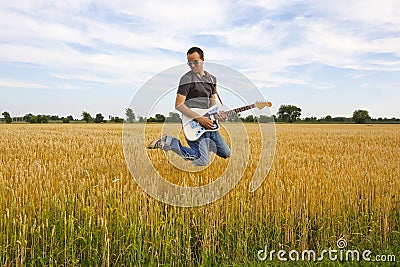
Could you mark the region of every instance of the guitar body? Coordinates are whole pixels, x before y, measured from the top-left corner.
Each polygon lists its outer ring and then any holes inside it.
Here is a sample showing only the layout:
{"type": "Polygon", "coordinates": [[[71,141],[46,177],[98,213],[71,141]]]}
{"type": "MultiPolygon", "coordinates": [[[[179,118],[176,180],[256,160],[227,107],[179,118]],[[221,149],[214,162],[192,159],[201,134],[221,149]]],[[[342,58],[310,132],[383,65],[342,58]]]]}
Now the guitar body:
{"type": "Polygon", "coordinates": [[[206,132],[214,131],[218,131],[220,127],[220,126],[217,119],[218,109],[219,109],[217,105],[215,105],[208,109],[192,108],[192,110],[198,114],[211,119],[214,123],[214,125],[212,129],[207,129],[202,126],[196,121],[190,118],[183,114],[182,115],[182,121],[183,129],[186,139],[190,141],[194,141],[198,139],[206,132]]]}
{"type": "MultiPolygon", "coordinates": [[[[206,109],[192,108],[193,111],[202,116],[210,118],[214,124],[212,129],[207,129],[200,125],[198,122],[183,114],[182,115],[182,123],[183,129],[186,139],[190,141],[194,141],[198,139],[206,132],[214,131],[218,131],[220,128],[217,117],[219,108],[218,104],[211,107],[212,108],[206,109]]],[[[273,103],[269,102],[257,102],[254,104],[248,105],[238,108],[231,110],[225,112],[227,116],[257,107],[259,109],[266,107],[271,107],[273,103]]]]}

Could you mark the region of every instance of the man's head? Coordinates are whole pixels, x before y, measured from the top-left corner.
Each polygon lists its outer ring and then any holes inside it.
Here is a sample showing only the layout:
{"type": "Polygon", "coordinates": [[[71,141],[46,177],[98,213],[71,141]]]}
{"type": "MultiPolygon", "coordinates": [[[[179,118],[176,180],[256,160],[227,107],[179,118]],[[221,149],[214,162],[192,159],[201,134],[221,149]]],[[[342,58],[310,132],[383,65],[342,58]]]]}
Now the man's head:
{"type": "Polygon", "coordinates": [[[189,67],[191,68],[194,73],[198,73],[202,74],[203,70],[204,53],[201,48],[195,47],[191,47],[187,52],[187,58],[189,67]]]}

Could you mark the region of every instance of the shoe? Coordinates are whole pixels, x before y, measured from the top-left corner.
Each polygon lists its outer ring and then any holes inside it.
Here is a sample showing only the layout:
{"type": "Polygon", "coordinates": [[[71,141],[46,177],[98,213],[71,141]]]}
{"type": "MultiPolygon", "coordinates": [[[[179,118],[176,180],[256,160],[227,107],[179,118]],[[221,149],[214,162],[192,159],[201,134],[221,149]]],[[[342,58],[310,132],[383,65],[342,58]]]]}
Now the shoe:
{"type": "Polygon", "coordinates": [[[152,141],[147,147],[149,149],[163,149],[163,148],[166,143],[166,141],[167,135],[163,135],[163,136],[159,138],[152,141]]]}

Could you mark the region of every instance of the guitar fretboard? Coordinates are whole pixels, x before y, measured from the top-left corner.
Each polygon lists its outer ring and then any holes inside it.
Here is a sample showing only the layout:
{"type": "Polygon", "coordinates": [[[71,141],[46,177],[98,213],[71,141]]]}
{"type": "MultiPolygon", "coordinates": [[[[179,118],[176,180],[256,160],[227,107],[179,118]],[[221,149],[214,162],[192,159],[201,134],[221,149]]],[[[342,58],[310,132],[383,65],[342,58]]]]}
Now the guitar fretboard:
{"type": "Polygon", "coordinates": [[[239,108],[233,109],[225,112],[227,116],[231,116],[237,113],[238,113],[251,109],[255,107],[255,104],[251,104],[251,105],[244,106],[239,108]]]}

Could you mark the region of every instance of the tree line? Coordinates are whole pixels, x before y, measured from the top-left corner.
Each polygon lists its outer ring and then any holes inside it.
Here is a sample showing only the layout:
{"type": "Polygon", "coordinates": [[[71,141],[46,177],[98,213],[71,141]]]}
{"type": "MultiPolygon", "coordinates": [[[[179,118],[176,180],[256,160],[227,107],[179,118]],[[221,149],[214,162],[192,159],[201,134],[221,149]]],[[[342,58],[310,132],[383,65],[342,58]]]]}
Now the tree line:
{"type": "MultiPolygon", "coordinates": [[[[322,118],[311,117],[307,117],[303,119],[300,118],[302,109],[293,105],[281,105],[276,115],[269,116],[263,115],[258,116],[250,115],[243,117],[239,114],[234,114],[228,117],[228,122],[250,122],[269,123],[273,122],[296,123],[355,123],[359,124],[372,123],[400,123],[400,118],[379,118],[377,119],[371,118],[367,110],[355,110],[352,115],[352,117],[333,117],[329,115],[322,118]]],[[[141,116],[137,119],[134,111],[130,108],[125,109],[125,118],[110,116],[107,121],[102,114],[98,112],[94,117],[88,112],[84,110],[81,114],[81,119],[74,119],[72,115],[64,117],[60,117],[57,115],[48,115],[38,114],[40,115],[27,114],[22,117],[11,117],[10,113],[6,111],[1,114],[5,117],[0,120],[10,124],[14,121],[20,121],[28,123],[41,123],[58,122],[67,123],[79,121],[89,123],[121,123],[125,122],[130,123],[145,123],[143,122],[156,123],[171,122],[178,123],[182,122],[179,114],[174,112],[170,112],[167,117],[162,114],[157,114],[153,117],[146,118],[141,116]]]]}
{"type": "Polygon", "coordinates": [[[296,122],[317,123],[325,122],[328,123],[354,123],[358,124],[373,123],[400,123],[400,118],[381,118],[375,119],[370,116],[368,111],[359,109],[354,111],[351,117],[333,117],[329,115],[319,119],[315,117],[307,117],[303,119],[300,119],[302,109],[296,106],[292,105],[281,105],[275,118],[275,121],[282,122],[292,123],[296,122]]]}

